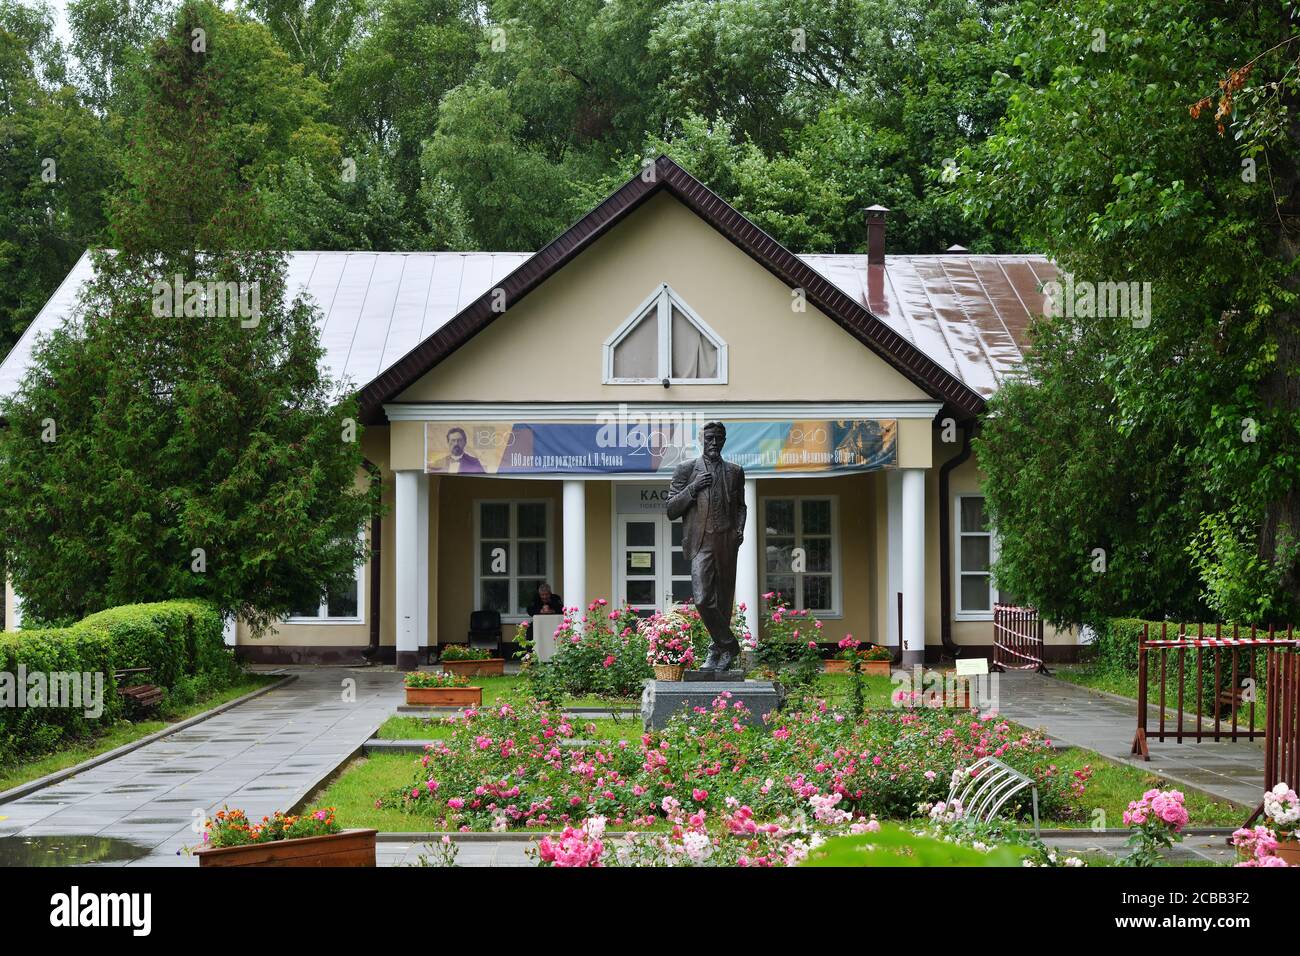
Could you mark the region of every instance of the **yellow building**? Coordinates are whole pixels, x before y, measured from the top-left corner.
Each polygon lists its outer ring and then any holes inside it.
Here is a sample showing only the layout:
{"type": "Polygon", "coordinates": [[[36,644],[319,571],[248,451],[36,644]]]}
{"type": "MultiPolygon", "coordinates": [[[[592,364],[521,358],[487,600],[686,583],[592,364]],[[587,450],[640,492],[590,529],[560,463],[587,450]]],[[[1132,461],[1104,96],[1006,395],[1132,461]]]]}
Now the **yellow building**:
{"type": "MultiPolygon", "coordinates": [[[[905,663],[958,647],[985,654],[992,643],[994,537],[984,520],[980,478],[968,444],[991,393],[1020,367],[1029,314],[1043,312],[1041,287],[1056,271],[1040,256],[885,256],[885,209],[870,209],[868,254],[796,256],[663,156],[541,251],[522,253],[292,253],[288,289],[310,295],[322,312],[321,339],[330,373],[360,385],[364,455],[382,479],[386,512],[368,529],[375,556],[358,570],[355,590],[298,612],[260,639],[232,627],[243,656],[260,661],[355,661],[365,653],[412,666],[433,646],[465,641],[472,610],[496,609],[508,641],[538,583],[546,580],[570,607],[601,598],[647,610],[689,597],[689,572],[662,502],[674,462],[696,455],[698,426],[717,418],[729,428],[725,456],[746,467],[747,521],[736,590],[756,629],[760,595],[773,590],[824,620],[826,641],[845,636],[901,647],[905,663]]],[[[29,360],[33,336],[68,314],[90,267],[84,257],[0,369],[0,389],[12,387],[29,360]]],[[[1074,634],[1048,632],[1049,656],[1071,657],[1074,634]]]]}

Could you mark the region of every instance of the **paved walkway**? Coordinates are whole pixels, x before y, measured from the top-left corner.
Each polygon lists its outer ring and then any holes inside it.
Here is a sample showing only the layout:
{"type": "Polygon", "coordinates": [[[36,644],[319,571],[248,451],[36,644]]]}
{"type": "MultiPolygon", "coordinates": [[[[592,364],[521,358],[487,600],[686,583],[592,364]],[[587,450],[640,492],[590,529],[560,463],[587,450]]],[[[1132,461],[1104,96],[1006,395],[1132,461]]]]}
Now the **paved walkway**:
{"type": "Polygon", "coordinates": [[[1262,742],[1183,742],[1148,740],[1149,763],[1129,754],[1136,725],[1136,703],[1115,699],[1060,680],[1024,672],[1001,674],[997,693],[1000,713],[1007,719],[1031,727],[1042,728],[1054,740],[1092,749],[1106,756],[1218,797],[1252,808],[1262,799],[1264,758],[1262,742]]]}
{"type": "Polygon", "coordinates": [[[35,793],[0,807],[0,836],[72,835],[119,838],[151,848],[149,854],[133,862],[148,865],[197,865],[196,859],[176,853],[183,845],[197,845],[200,838],[191,828],[197,809],[211,814],[225,805],[242,808],[254,819],[295,805],[368,739],[403,699],[401,673],[339,667],[285,667],[298,679],[219,715],[35,793]],[[346,679],[355,679],[355,701],[345,703],[343,690],[346,679]]]}

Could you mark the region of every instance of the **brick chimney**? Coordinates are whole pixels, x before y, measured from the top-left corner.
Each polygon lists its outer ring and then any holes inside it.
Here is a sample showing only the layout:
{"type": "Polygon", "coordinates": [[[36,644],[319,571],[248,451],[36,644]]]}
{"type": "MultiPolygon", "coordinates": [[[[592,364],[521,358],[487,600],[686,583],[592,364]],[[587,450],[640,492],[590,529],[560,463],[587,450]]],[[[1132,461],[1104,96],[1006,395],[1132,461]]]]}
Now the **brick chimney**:
{"type": "Polygon", "coordinates": [[[885,241],[887,208],[877,204],[870,207],[866,211],[866,219],[868,234],[868,265],[883,265],[885,260],[885,241]]]}

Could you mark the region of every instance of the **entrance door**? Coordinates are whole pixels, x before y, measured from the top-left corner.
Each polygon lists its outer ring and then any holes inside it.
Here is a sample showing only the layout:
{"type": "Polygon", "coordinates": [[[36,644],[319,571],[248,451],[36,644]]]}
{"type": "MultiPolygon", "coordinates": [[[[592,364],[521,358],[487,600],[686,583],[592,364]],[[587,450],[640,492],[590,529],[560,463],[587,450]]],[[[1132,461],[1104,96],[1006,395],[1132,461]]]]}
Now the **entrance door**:
{"type": "Polygon", "coordinates": [[[690,569],[681,552],[681,522],[672,522],[663,514],[620,515],[618,525],[619,586],[618,598],[643,617],[677,604],[691,599],[690,569]]]}

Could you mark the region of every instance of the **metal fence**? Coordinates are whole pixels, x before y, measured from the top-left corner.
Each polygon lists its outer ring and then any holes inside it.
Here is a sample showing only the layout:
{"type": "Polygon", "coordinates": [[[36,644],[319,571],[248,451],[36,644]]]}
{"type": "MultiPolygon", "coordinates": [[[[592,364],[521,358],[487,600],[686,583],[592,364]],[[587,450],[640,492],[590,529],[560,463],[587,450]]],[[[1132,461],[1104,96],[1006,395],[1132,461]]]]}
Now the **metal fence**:
{"type": "Polygon", "coordinates": [[[1270,650],[1267,659],[1268,694],[1266,708],[1265,787],[1270,788],[1280,782],[1285,782],[1293,789],[1300,785],[1300,654],[1293,650],[1270,650]]]}
{"type": "Polygon", "coordinates": [[[997,604],[994,608],[994,658],[991,666],[993,671],[1020,670],[1031,670],[1045,674],[1049,673],[1044,662],[1044,646],[1043,623],[1036,608],[997,604]]]}
{"type": "MultiPolygon", "coordinates": [[[[1229,630],[1218,624],[1208,636],[1204,625],[1198,625],[1193,635],[1184,624],[1176,625],[1172,636],[1168,622],[1161,624],[1159,639],[1151,639],[1150,625],[1144,625],[1138,648],[1137,726],[1131,752],[1149,761],[1148,741],[1152,736],[1159,741],[1252,740],[1266,736],[1264,728],[1257,727],[1256,710],[1260,691],[1271,684],[1266,668],[1259,666],[1260,653],[1274,649],[1293,649],[1298,645],[1289,628],[1283,638],[1271,628],[1263,636],[1252,626],[1247,637],[1235,624],[1229,630]],[[1155,728],[1150,726],[1150,706],[1155,702],[1158,714],[1155,728]],[[1174,708],[1172,721],[1167,709],[1174,708]]],[[[1273,695],[1269,693],[1267,702],[1271,707],[1273,695]]]]}

